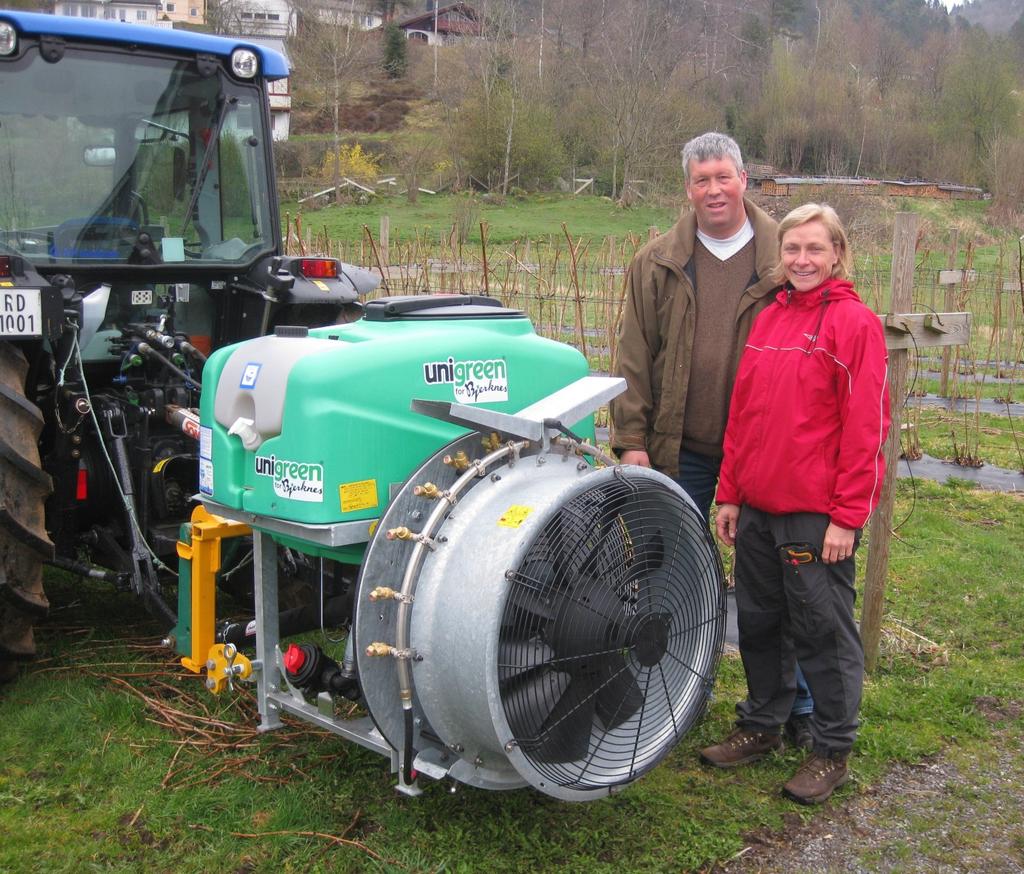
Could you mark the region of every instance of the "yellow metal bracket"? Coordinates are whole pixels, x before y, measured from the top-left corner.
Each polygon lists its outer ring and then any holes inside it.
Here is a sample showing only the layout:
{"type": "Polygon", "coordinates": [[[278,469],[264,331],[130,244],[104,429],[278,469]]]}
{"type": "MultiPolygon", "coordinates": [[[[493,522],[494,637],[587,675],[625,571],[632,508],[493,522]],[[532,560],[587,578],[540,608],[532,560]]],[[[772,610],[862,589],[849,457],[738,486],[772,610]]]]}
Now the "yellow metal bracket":
{"type": "Polygon", "coordinates": [[[234,644],[217,644],[210,648],[205,666],[207,671],[206,688],[215,694],[219,694],[226,686],[233,689],[233,683],[235,679],[248,679],[252,673],[251,661],[245,656],[238,652],[234,644]]]}
{"type": "Polygon", "coordinates": [[[200,505],[194,509],[191,519],[191,543],[177,542],[178,557],[191,561],[191,636],[190,655],[181,659],[182,665],[196,674],[204,670],[215,641],[216,574],[221,564],[221,540],[252,534],[249,526],[213,515],[200,505]]]}

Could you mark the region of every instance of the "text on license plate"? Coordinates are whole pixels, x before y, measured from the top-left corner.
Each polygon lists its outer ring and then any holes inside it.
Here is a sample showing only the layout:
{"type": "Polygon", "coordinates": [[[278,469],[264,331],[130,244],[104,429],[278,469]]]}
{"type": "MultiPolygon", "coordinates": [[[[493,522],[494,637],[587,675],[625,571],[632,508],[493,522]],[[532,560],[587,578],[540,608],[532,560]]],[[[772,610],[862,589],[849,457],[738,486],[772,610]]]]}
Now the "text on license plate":
{"type": "Polygon", "coordinates": [[[40,291],[35,289],[0,290],[0,336],[36,336],[42,333],[41,308],[40,291]]]}

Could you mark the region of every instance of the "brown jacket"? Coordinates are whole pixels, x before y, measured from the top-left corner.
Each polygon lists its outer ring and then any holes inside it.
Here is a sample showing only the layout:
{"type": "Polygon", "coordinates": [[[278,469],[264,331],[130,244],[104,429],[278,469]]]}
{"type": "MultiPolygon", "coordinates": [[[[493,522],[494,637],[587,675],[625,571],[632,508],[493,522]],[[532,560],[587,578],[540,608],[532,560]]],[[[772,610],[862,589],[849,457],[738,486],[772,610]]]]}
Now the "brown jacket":
{"type": "MultiPolygon", "coordinates": [[[[627,274],[623,317],[619,334],[615,375],[626,378],[628,390],[610,403],[612,445],[617,453],[632,449],[646,450],[654,468],[674,478],[677,474],[695,325],[695,300],[692,255],[696,239],[696,215],[688,210],[667,233],[646,244],[633,259],[627,274]]],[[[770,276],[778,261],[777,223],[750,201],[743,199],[755,236],[755,273],[735,313],[736,341],[733,353],[733,377],[754,317],[770,302],[774,284],[770,276]]]]}

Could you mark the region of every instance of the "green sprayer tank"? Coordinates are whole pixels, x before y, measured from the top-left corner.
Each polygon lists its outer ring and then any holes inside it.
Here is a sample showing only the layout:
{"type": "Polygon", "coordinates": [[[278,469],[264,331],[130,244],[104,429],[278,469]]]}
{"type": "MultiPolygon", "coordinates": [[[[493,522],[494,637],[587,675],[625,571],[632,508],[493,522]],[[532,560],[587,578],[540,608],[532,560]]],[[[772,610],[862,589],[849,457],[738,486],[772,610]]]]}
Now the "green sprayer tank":
{"type": "MultiPolygon", "coordinates": [[[[539,337],[522,311],[504,308],[492,299],[468,296],[413,296],[369,301],[361,321],[315,329],[279,328],[277,333],[224,348],[212,354],[203,372],[204,390],[201,403],[200,491],[203,497],[233,510],[309,525],[378,519],[392,496],[424,459],[467,431],[463,428],[411,411],[412,399],[454,402],[513,413],[588,374],[586,360],[575,348],[539,337]]],[[[335,558],[358,560],[360,550],[334,550],[335,558]]],[[[580,423],[582,437],[593,437],[593,422],[580,423]]]]}

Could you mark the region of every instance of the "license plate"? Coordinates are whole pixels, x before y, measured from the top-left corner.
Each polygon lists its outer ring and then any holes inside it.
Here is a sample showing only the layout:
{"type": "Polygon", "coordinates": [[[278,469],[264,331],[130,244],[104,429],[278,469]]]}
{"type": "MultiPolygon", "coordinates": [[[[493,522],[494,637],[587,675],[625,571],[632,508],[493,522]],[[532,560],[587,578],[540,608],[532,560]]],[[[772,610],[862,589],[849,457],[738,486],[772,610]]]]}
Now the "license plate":
{"type": "Polygon", "coordinates": [[[0,336],[38,336],[42,334],[41,301],[40,291],[35,289],[0,289],[0,336]]]}

